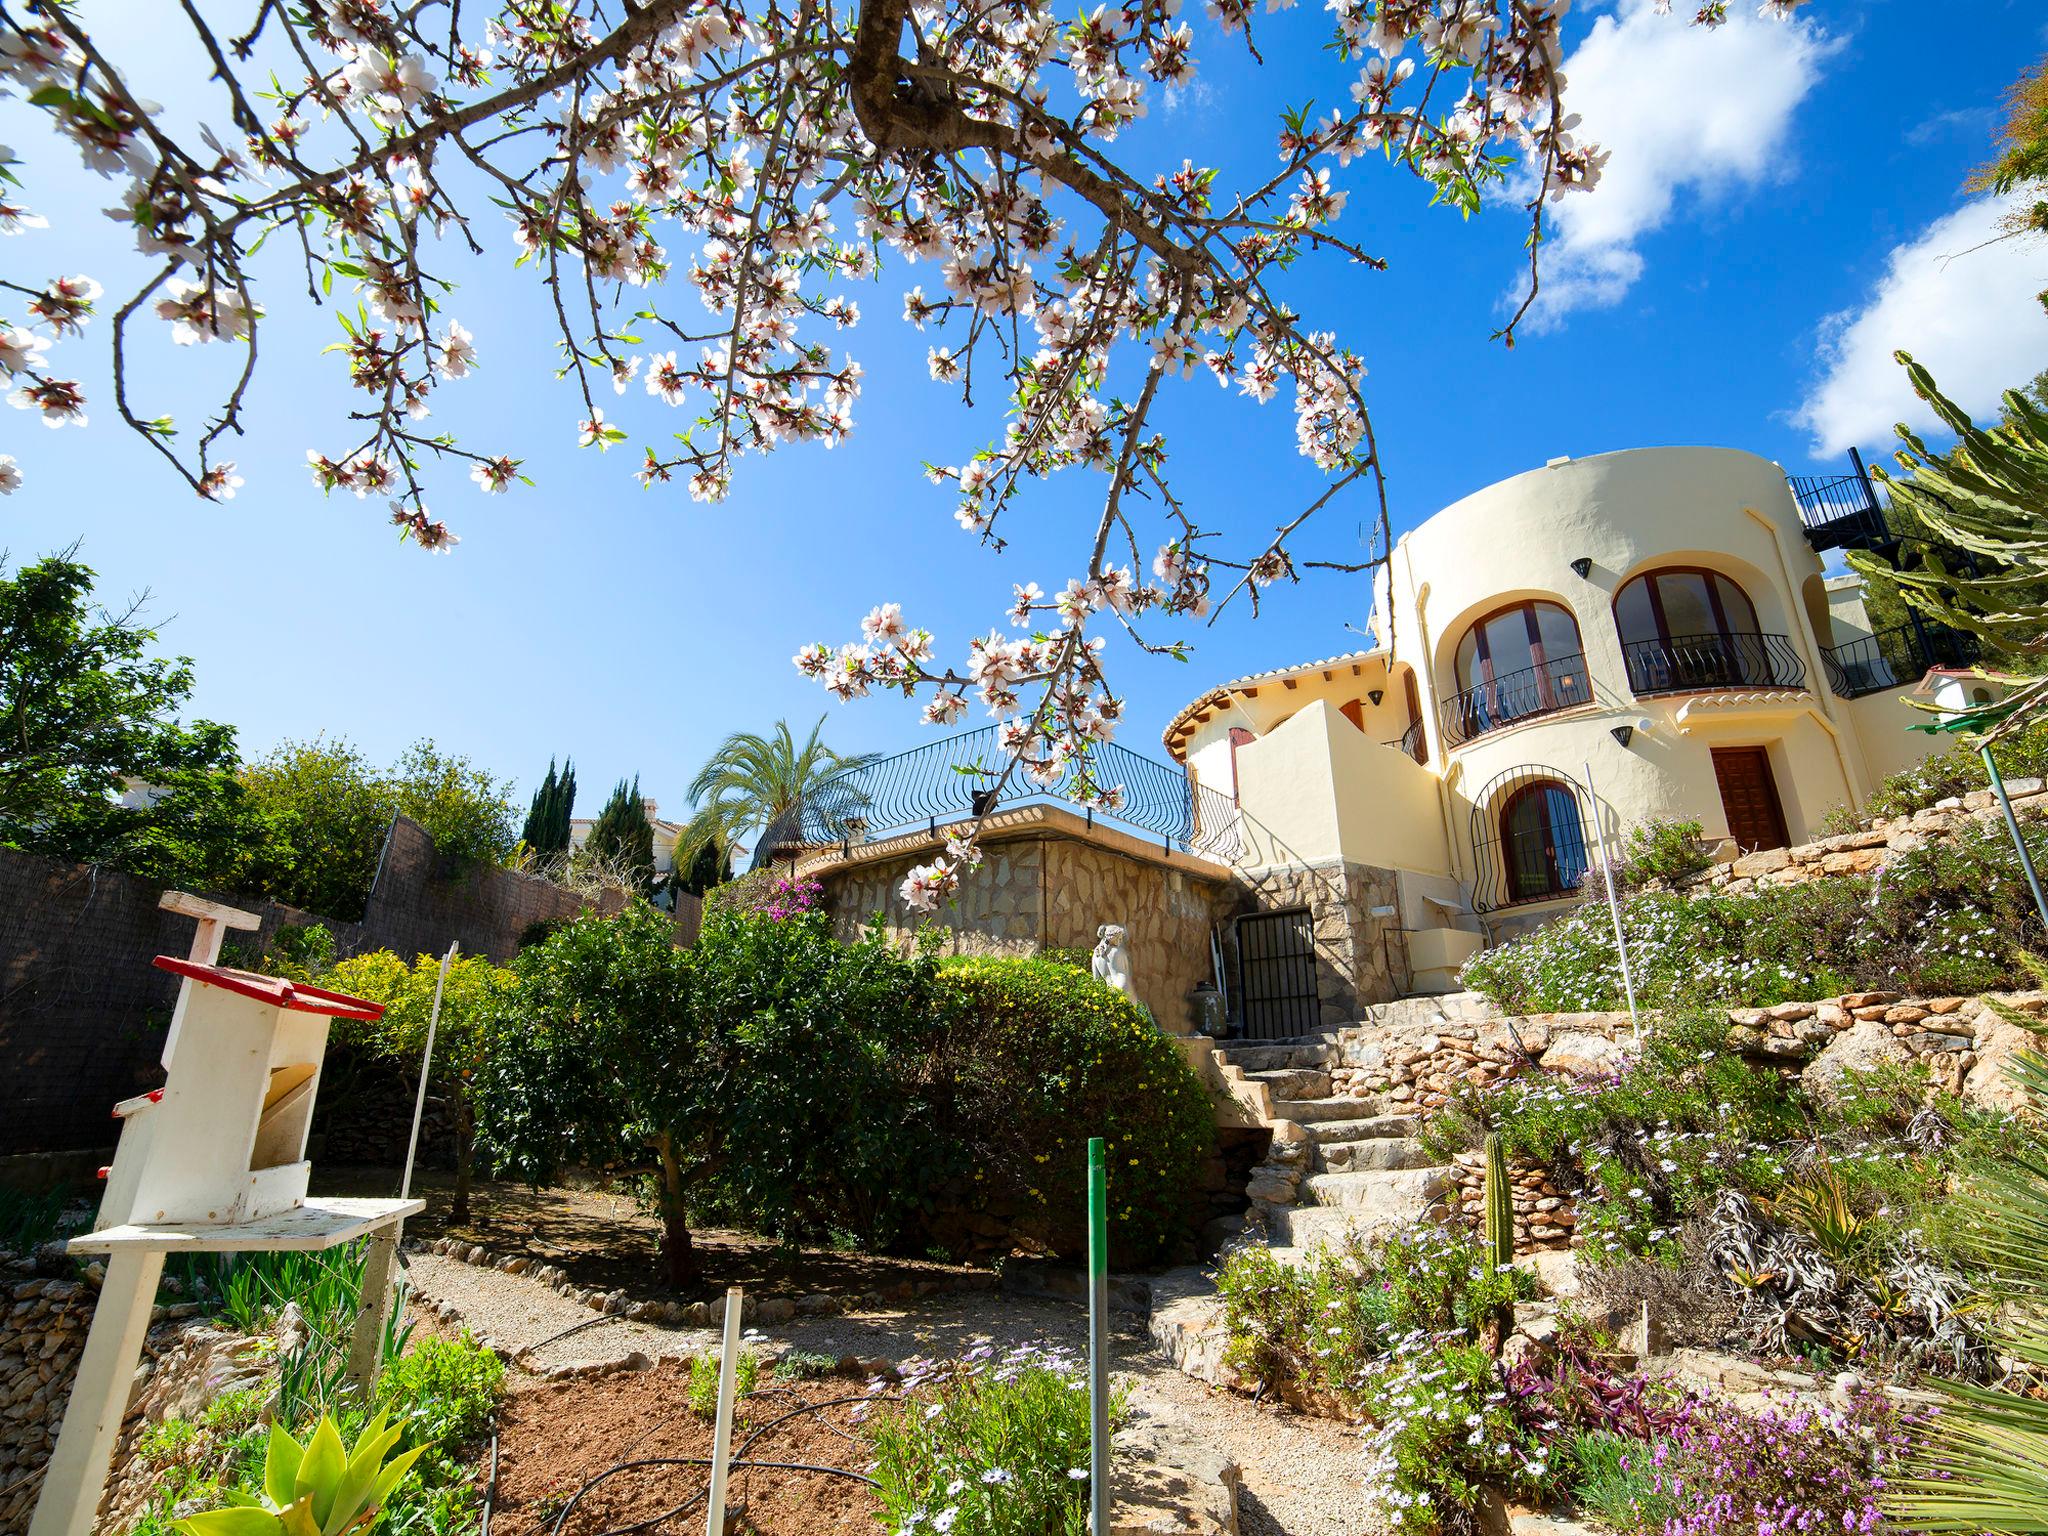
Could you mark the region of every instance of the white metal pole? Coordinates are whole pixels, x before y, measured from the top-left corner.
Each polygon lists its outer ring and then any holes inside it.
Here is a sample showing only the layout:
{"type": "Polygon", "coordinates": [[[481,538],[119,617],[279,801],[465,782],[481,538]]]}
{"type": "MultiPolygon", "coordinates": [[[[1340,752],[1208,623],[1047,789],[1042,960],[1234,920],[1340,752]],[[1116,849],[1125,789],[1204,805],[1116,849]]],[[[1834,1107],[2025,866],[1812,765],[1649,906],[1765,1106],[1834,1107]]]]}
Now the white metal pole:
{"type": "Polygon", "coordinates": [[[401,1199],[410,1198],[410,1185],[421,1127],[430,1068],[445,984],[449,969],[459,950],[459,940],[452,941],[440,964],[421,1069],[400,1194],[401,1199]]]}
{"type": "Polygon", "coordinates": [[[1627,1004],[1631,1020],[1634,1046],[1641,1047],[1641,1027],[1628,952],[1611,865],[1609,860],[1599,803],[1589,760],[1584,765],[1585,780],[1596,837],[1596,843],[1604,878],[1606,897],[1615,936],[1627,1004]]]}
{"type": "Polygon", "coordinates": [[[732,1287],[726,1292],[722,1347],[706,1526],[707,1536],[724,1536],[727,1474],[740,1336],[743,1293],[741,1287],[732,1287]]]}

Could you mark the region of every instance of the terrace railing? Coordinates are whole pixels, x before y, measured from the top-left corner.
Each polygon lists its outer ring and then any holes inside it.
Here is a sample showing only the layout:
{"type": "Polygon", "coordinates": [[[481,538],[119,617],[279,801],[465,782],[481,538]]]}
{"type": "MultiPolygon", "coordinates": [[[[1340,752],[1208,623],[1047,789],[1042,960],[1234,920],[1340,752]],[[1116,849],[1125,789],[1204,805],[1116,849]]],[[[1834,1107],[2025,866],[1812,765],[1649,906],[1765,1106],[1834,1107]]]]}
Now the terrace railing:
{"type": "Polygon", "coordinates": [[[1937,623],[1905,624],[1822,651],[1823,664],[1833,691],[1841,697],[1850,699],[1915,684],[1933,667],[1968,667],[1980,658],[1980,646],[1974,636],[1937,623]]]}
{"type": "Polygon", "coordinates": [[[1859,454],[1851,449],[1852,473],[1830,477],[1788,476],[1788,482],[1810,545],[1819,551],[1841,548],[1869,548],[1887,543],[1892,538],[1883,512],[1859,454]]]}
{"type": "Polygon", "coordinates": [[[1009,759],[992,724],[855,767],[822,784],[760,837],[754,861],[757,868],[804,850],[852,846],[919,831],[930,835],[996,810],[1048,804],[1069,806],[1088,820],[1159,838],[1164,845],[1230,863],[1243,851],[1240,814],[1232,797],[1192,781],[1184,771],[1107,742],[1094,751],[1093,779],[1102,790],[1121,789],[1121,802],[1113,809],[1103,804],[1085,805],[1074,800],[1079,774],[1067,769],[1048,783],[1032,779],[1020,765],[1000,791],[995,788],[1009,759]]]}
{"type": "Polygon", "coordinates": [[[1384,746],[1400,751],[1419,764],[1427,764],[1427,746],[1422,719],[1418,719],[1410,724],[1400,737],[1384,742],[1384,746]]]}
{"type": "Polygon", "coordinates": [[[1445,744],[1452,747],[1513,723],[1593,701],[1588,670],[1582,653],[1549,659],[1541,665],[1506,673],[1449,698],[1441,705],[1445,744]]]}
{"type": "Polygon", "coordinates": [[[1790,637],[1774,633],[1716,633],[1667,637],[1624,644],[1624,660],[1631,689],[1638,697],[1736,688],[1799,689],[1806,685],[1806,670],[1790,637]]]}

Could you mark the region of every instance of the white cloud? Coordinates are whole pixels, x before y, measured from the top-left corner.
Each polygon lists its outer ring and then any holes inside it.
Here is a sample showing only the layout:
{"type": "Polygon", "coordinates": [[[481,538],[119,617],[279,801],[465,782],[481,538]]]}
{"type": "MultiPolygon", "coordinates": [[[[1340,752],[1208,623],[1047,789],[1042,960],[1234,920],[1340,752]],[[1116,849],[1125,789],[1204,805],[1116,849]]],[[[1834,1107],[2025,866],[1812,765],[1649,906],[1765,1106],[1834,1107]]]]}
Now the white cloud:
{"type": "Polygon", "coordinates": [[[1993,416],[2002,390],[2024,384],[2048,365],[2048,317],[2035,296],[2048,286],[2048,251],[2037,241],[1995,238],[2007,200],[1986,197],[1963,205],[1890,252],[1885,273],[1862,306],[1831,316],[1821,327],[1822,373],[1792,418],[1811,433],[1815,456],[1832,456],[1853,445],[1870,446],[1891,440],[1894,423],[1902,421],[1917,430],[1940,430],[1932,412],[1914,396],[1892,354],[1903,349],[1929,369],[1946,394],[1979,419],[1993,416]]]}
{"type": "Polygon", "coordinates": [[[1644,272],[1639,240],[1668,221],[1681,192],[1705,199],[1773,179],[1787,169],[1793,113],[1817,82],[1823,63],[1838,45],[1809,21],[1766,22],[1749,6],[1733,7],[1726,25],[1714,30],[1688,25],[1684,15],[1656,15],[1653,0],[1623,0],[1618,16],[1603,16],[1565,63],[1567,109],[1582,118],[1576,135],[1611,152],[1597,189],[1551,204],[1552,233],[1543,288],[1534,316],[1539,326],[1556,324],[1570,309],[1616,305],[1644,272]]]}

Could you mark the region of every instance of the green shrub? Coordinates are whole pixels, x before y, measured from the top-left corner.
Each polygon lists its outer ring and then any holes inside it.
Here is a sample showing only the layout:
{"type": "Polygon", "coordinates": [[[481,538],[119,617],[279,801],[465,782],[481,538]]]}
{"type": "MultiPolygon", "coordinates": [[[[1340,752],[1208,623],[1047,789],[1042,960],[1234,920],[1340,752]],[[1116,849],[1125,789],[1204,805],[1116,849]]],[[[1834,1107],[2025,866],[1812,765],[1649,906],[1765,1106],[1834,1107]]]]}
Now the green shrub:
{"type": "Polygon", "coordinates": [[[879,927],[849,945],[836,942],[824,913],[783,908],[784,916],[725,908],[709,916],[690,956],[692,1013],[722,1076],[718,1114],[728,1155],[717,1160],[696,1195],[701,1209],[790,1240],[815,1240],[836,1229],[875,1249],[914,1236],[932,1185],[960,1165],[924,1109],[934,1012],[932,963],[900,956],[879,927]]]}
{"type": "MultiPolygon", "coordinates": [[[[1958,742],[1917,765],[1886,777],[1857,810],[1839,806],[1824,819],[1819,830],[1826,835],[1856,830],[1876,819],[1909,815],[1943,800],[1988,788],[1989,781],[1978,749],[1958,742]]],[[[1993,757],[2003,778],[2048,777],[2048,723],[2037,723],[1993,744],[1993,757]]]]}
{"type": "Polygon", "coordinates": [[[1652,881],[1679,883],[1713,866],[1713,852],[1704,839],[1702,825],[1697,821],[1653,820],[1630,828],[1623,850],[1622,884],[1634,889],[1652,881]]]}
{"type": "Polygon", "coordinates": [[[1494,1268],[1481,1241],[1457,1229],[1421,1225],[1368,1242],[1355,1236],[1342,1248],[1319,1250],[1300,1263],[1284,1263],[1263,1245],[1236,1249],[1226,1258],[1216,1281],[1225,1304],[1226,1358],[1234,1368],[1264,1385],[1327,1393],[1369,1413],[1379,1393],[1379,1378],[1396,1346],[1412,1336],[1474,1330],[1533,1291],[1533,1281],[1523,1270],[1494,1268]]]}
{"type": "Polygon", "coordinates": [[[1037,1212],[1047,1244],[1058,1254],[1085,1252],[1086,1146],[1092,1136],[1107,1142],[1111,1262],[1141,1268],[1168,1255],[1190,1230],[1187,1205],[1214,1145],[1213,1114],[1207,1094],[1174,1041],[1151,1027],[1132,1000],[1070,966],[1039,958],[972,957],[949,960],[938,969],[935,1003],[942,1030],[933,1069],[940,1121],[964,1156],[973,1184],[994,1206],[1037,1212]]]}
{"type": "Polygon", "coordinates": [[[1618,1531],[1661,1530],[1681,1510],[1677,1499],[1661,1491],[1650,1444],[1604,1431],[1579,1431],[1572,1438],[1569,1455],[1571,1496],[1577,1508],[1618,1531]]]}
{"type": "MultiPolygon", "coordinates": [[[[708,1352],[691,1358],[688,1397],[689,1407],[699,1418],[712,1419],[716,1413],[721,1360],[720,1354],[708,1352]]],[[[752,1393],[758,1384],[761,1360],[754,1351],[743,1347],[737,1357],[734,1369],[735,1397],[744,1397],[752,1393]]]]}
{"type": "MultiPolygon", "coordinates": [[[[955,1362],[905,1361],[905,1403],[885,1409],[868,1422],[875,1460],[873,1468],[890,1530],[942,1532],[950,1536],[1083,1536],[1088,1525],[1089,1400],[1083,1363],[1061,1349],[1026,1345],[999,1356],[983,1347],[955,1362]]],[[[1112,1425],[1124,1419],[1128,1388],[1118,1387],[1111,1400],[1112,1425]]]]}
{"type": "Polygon", "coordinates": [[[386,1363],[377,1383],[376,1400],[404,1424],[409,1439],[432,1441],[449,1450],[481,1435],[490,1425],[504,1377],[504,1365],[497,1355],[465,1334],[455,1340],[431,1338],[386,1363]]]}
{"type": "Polygon", "coordinates": [[[777,1382],[792,1382],[817,1379],[833,1375],[839,1369],[839,1357],[821,1352],[792,1349],[785,1353],[777,1362],[771,1374],[777,1382]]]}
{"type": "MultiPolygon", "coordinates": [[[[2029,949],[2042,939],[2015,851],[2002,825],[1969,827],[1953,838],[1898,856],[1871,877],[1816,880],[1739,895],[1638,892],[1621,902],[1638,1000],[1645,1008],[1713,1002],[1756,1006],[1875,989],[1947,995],[2030,985],[2029,949]]],[[[1604,904],[1588,904],[1528,934],[1475,956],[1463,970],[1464,983],[1513,1013],[1619,1008],[1624,1000],[1611,920],[1604,904]]],[[[2027,835],[2037,861],[2048,862],[2048,833],[2036,825],[2027,835]]]]}

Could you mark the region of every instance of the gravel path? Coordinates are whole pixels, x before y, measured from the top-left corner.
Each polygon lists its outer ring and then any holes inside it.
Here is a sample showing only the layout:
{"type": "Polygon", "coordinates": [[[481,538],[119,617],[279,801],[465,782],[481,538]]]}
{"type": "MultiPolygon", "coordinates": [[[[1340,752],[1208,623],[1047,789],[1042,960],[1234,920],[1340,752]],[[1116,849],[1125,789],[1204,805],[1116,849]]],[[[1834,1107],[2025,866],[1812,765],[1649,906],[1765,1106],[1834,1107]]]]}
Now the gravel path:
{"type": "MultiPolygon", "coordinates": [[[[1374,1536],[1356,1510],[1363,1447],[1357,1430],[1260,1404],[1189,1379],[1154,1352],[1142,1328],[1128,1314],[1112,1314],[1119,1325],[1114,1363],[1148,1417],[1176,1422],[1194,1439],[1223,1451],[1241,1465],[1240,1526],[1243,1536],[1374,1536]]],[[[412,1255],[409,1279],[417,1298],[457,1309],[463,1327],[511,1351],[542,1344],[520,1362],[532,1371],[617,1360],[636,1350],[654,1358],[693,1355],[718,1345],[714,1330],[664,1327],[609,1318],[551,1343],[550,1337],[599,1316],[534,1280],[433,1255],[412,1255]]],[[[938,1296],[883,1310],[793,1321],[765,1331],[770,1343],[819,1353],[899,1360],[915,1354],[953,1354],[980,1340],[1006,1344],[1053,1340],[1080,1349],[1086,1345],[1086,1315],[1075,1305],[980,1291],[938,1296]]]]}

